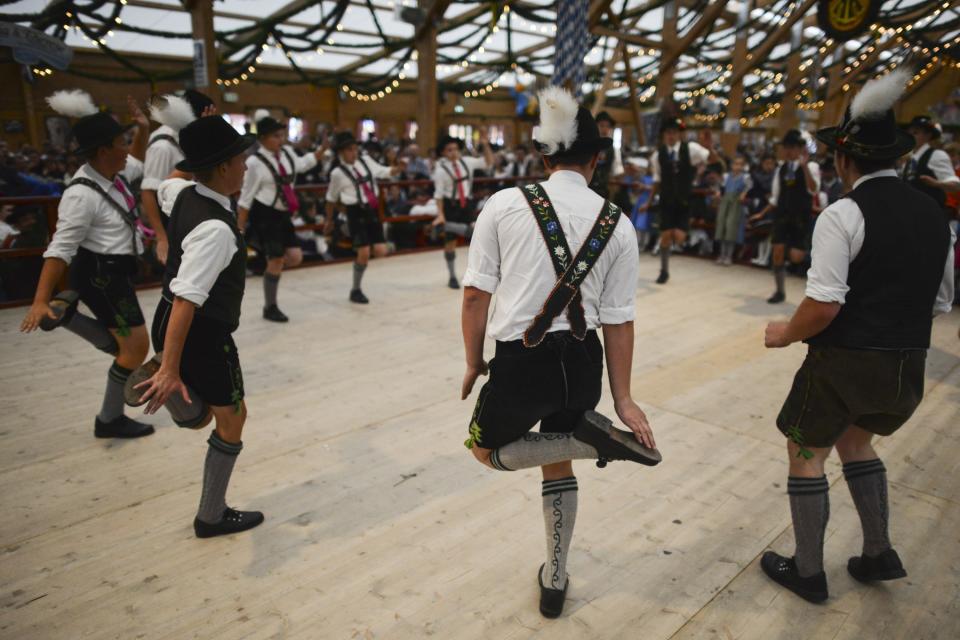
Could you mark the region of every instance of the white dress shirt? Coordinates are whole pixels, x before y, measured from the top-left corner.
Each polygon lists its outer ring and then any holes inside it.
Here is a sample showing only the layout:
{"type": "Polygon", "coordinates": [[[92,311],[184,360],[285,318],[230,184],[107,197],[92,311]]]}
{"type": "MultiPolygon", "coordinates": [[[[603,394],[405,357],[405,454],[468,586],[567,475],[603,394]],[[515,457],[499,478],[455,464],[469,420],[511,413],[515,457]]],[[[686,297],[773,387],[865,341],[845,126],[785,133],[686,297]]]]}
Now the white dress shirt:
{"type": "MultiPolygon", "coordinates": [[[[138,233],[134,233],[121,214],[96,191],[84,185],[78,185],[65,189],[58,207],[58,219],[54,235],[44,254],[44,258],[57,258],[69,264],[77,251],[78,247],[82,247],[94,253],[110,255],[133,255],[133,242],[130,234],[136,235],[137,254],[142,253],[142,243],[138,233]]],[[[127,209],[127,202],[113,181],[99,174],[88,164],[83,164],[74,175],[74,179],[81,177],[91,180],[100,186],[122,208],[127,209]]]]}
{"type": "MultiPolygon", "coordinates": [[[[499,341],[510,341],[520,339],[541,309],[558,279],[537,221],[519,187],[500,191],[490,197],[478,218],[469,250],[468,265],[462,284],[496,295],[488,330],[489,337],[499,341]]],[[[580,287],[587,327],[594,330],[602,324],[622,324],[634,320],[639,258],[635,233],[628,216],[622,215],[602,254],[580,287]]],[[[553,173],[543,186],[555,209],[570,250],[576,254],[592,229],[605,200],[588,188],[585,178],[579,173],[562,170],[553,173]]],[[[554,319],[550,331],[569,330],[569,322],[565,313],[554,319]]]]}
{"type": "MultiPolygon", "coordinates": [[[[781,169],[786,170],[792,165],[797,179],[805,184],[805,178],[798,161],[780,163],[774,174],[771,187],[771,194],[769,202],[775,206],[778,201],[780,193],[780,173],[781,169]]],[[[815,162],[809,161],[807,166],[811,176],[815,184],[815,189],[807,191],[812,195],[816,195],[820,190],[820,170],[819,165],[815,162]]]]}
{"type": "Polygon", "coordinates": [[[121,172],[121,173],[128,183],[133,183],[142,178],[144,174],[144,163],[138,159],[131,155],[127,155],[125,168],[121,172]]]}
{"type": "Polygon", "coordinates": [[[161,211],[168,216],[170,216],[177,198],[184,189],[197,183],[193,181],[180,178],[168,178],[160,183],[157,189],[157,200],[161,211]]]}
{"type": "MultiPolygon", "coordinates": [[[[928,163],[928,167],[938,182],[956,182],[960,181],[960,177],[957,176],[949,156],[946,152],[941,149],[934,149],[928,163]]],[[[918,162],[925,152],[930,148],[930,144],[925,144],[911,154],[911,160],[918,162]]]]}
{"type": "Polygon", "coordinates": [[[168,126],[163,125],[151,133],[146,151],[141,189],[146,190],[157,190],[161,182],[168,178],[175,168],[175,165],[184,159],[184,155],[178,145],[166,140],[153,141],[159,136],[164,135],[171,136],[174,140],[178,140],[179,133],[168,126]]]}
{"type": "MultiPolygon", "coordinates": [[[[238,248],[234,232],[224,221],[212,219],[201,223],[188,233],[181,243],[183,253],[177,275],[170,283],[170,290],[176,296],[184,299],[199,307],[203,305],[209,297],[209,293],[222,271],[230,264],[238,248]]],[[[233,215],[234,213],[229,198],[199,183],[195,185],[197,195],[211,199],[233,215]]]]}
{"type": "MultiPolygon", "coordinates": [[[[849,288],[847,281],[850,263],[857,257],[864,243],[865,223],[863,215],[855,201],[850,198],[842,198],[826,208],[818,217],[813,234],[810,268],[807,275],[806,296],[819,302],[844,304],[849,288]]],[[[953,299],[953,266],[954,254],[951,249],[948,253],[943,276],[934,307],[934,315],[950,312],[953,299]]],[[[886,169],[863,176],[854,183],[854,189],[867,180],[879,177],[898,177],[894,169],[886,169]]],[[[955,245],[956,237],[951,230],[951,248],[955,245]]]]}
{"type": "Polygon", "coordinates": [[[446,198],[455,199],[459,197],[454,180],[458,169],[462,176],[466,166],[466,180],[462,181],[464,197],[469,199],[472,193],[474,172],[478,170],[487,170],[488,166],[483,158],[467,157],[463,157],[454,164],[444,157],[437,162],[432,176],[435,185],[434,198],[441,199],[446,198]]]}
{"type": "MultiPolygon", "coordinates": [[[[710,155],[710,151],[695,141],[689,141],[688,147],[691,165],[695,167],[708,161],[710,155]]],[[[661,169],[659,159],[659,148],[650,156],[650,164],[654,181],[658,184],[661,180],[661,169]]],[[[681,141],[667,148],[667,150],[673,152],[675,157],[679,160],[680,154],[681,141]]]]}
{"type": "Polygon", "coordinates": [[[10,225],[3,221],[0,221],[0,249],[9,247],[20,233],[19,231],[10,225]]]}
{"type": "MultiPolygon", "coordinates": [[[[255,200],[266,206],[283,211],[288,210],[288,205],[278,187],[271,171],[264,164],[260,157],[251,154],[246,161],[246,172],[238,203],[239,208],[249,209],[255,200]]],[[[291,146],[285,144],[279,154],[279,161],[282,165],[285,174],[293,179],[299,174],[313,169],[318,161],[314,152],[299,157],[291,146]],[[292,166],[289,159],[293,160],[292,166]]],[[[278,175],[281,175],[276,155],[261,146],[256,154],[267,159],[278,175]]]]}
{"type": "MultiPolygon", "coordinates": [[[[343,172],[350,171],[352,176],[359,181],[358,175],[362,178],[367,178],[367,168],[373,177],[370,186],[375,194],[380,197],[377,185],[377,179],[386,179],[391,177],[391,169],[369,158],[363,158],[362,161],[367,167],[362,166],[359,160],[351,165],[347,165],[341,161],[341,164],[330,173],[330,180],[326,194],[326,201],[332,203],[340,203],[346,206],[358,205],[357,190],[352,180],[343,172]]],[[[363,195],[363,190],[361,185],[361,198],[363,195]]]]}

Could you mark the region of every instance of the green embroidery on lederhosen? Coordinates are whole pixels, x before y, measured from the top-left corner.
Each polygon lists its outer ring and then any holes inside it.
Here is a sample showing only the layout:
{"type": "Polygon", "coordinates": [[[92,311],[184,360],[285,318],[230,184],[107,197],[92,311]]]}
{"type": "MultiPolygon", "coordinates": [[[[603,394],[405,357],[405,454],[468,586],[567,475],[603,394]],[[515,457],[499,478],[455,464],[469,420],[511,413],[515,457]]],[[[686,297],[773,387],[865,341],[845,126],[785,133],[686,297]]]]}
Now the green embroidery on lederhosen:
{"type": "Polygon", "coordinates": [[[477,421],[482,411],[484,403],[489,393],[489,389],[486,383],[481,389],[471,420],[469,428],[469,438],[464,442],[464,446],[468,449],[472,449],[480,440],[482,436],[482,431],[481,427],[477,421]]]}
{"type": "MultiPolygon", "coordinates": [[[[229,362],[228,366],[232,389],[231,394],[231,401],[234,406],[235,413],[240,414],[242,410],[243,395],[242,372],[241,368],[234,369],[229,362]]],[[[229,354],[231,349],[229,344],[224,344],[223,349],[225,353],[229,354]]]]}
{"type": "Polygon", "coordinates": [[[804,442],[805,438],[799,428],[800,423],[806,411],[812,384],[809,370],[806,374],[806,387],[802,404],[796,420],[786,431],[786,436],[792,441],[799,446],[798,456],[808,460],[813,458],[814,454],[804,446],[804,442]]]}

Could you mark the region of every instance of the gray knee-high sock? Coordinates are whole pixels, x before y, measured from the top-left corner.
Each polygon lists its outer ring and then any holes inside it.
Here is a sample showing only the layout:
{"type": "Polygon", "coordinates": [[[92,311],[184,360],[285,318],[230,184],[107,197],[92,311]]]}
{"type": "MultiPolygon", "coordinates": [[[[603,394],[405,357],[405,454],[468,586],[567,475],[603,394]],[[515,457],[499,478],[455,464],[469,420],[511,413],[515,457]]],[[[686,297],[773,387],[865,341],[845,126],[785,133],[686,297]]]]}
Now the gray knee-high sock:
{"type": "Polygon", "coordinates": [[[448,270],[450,278],[456,279],[455,260],[457,254],[453,251],[445,251],[444,256],[448,270]]]}
{"type": "Polygon", "coordinates": [[[277,296],[279,283],[281,275],[279,274],[276,275],[268,273],[264,273],[263,279],[264,299],[264,306],[268,308],[277,305],[277,296]]]}
{"type": "Polygon", "coordinates": [[[69,321],[62,325],[66,329],[87,341],[99,350],[115,356],[118,352],[118,345],[116,339],[100,321],[77,311],[69,321]]]}
{"type": "Polygon", "coordinates": [[[544,586],[553,589],[563,589],[567,581],[566,562],[576,520],[578,488],[576,477],[569,477],[551,481],[543,480],[542,487],[543,509],[546,538],[546,561],[541,576],[544,586]]]}
{"type": "Polygon", "coordinates": [[[361,284],[364,273],[368,265],[362,265],[354,261],[353,270],[353,290],[361,290],[361,284]]]}
{"type": "Polygon", "coordinates": [[[210,524],[221,522],[226,506],[225,496],[236,459],[243,447],[242,442],[234,443],[229,443],[219,437],[215,429],[208,440],[209,445],[204,467],[202,492],[197,515],[197,519],[210,524]]]}
{"type": "Polygon", "coordinates": [[[785,292],[785,274],[786,268],[784,264],[779,266],[774,266],[773,269],[775,279],[776,287],[776,291],[781,294],[785,292]]]}
{"type": "Polygon", "coordinates": [[[669,245],[665,247],[661,244],[660,250],[660,254],[661,270],[665,272],[669,272],[669,258],[672,250],[669,245]]]}
{"type": "Polygon", "coordinates": [[[829,485],[825,475],[818,478],[803,478],[790,476],[788,480],[788,493],[790,497],[791,512],[796,542],[795,562],[800,576],[807,577],[821,573],[823,569],[823,548],[826,526],[829,519],[829,485]]]}
{"type": "Polygon", "coordinates": [[[124,387],[132,371],[121,366],[114,361],[108,372],[108,377],[102,407],[98,417],[102,422],[110,422],[123,415],[125,403],[124,396],[124,387]]]}
{"type": "Polygon", "coordinates": [[[848,463],[843,466],[843,472],[860,518],[863,532],[863,554],[872,557],[876,557],[891,548],[888,530],[889,516],[887,481],[884,465],[880,459],[848,463]]]}
{"type": "Polygon", "coordinates": [[[597,459],[598,455],[595,448],[578,440],[568,433],[537,433],[531,432],[516,440],[493,451],[490,458],[491,464],[498,470],[507,471],[531,468],[576,459],[597,459]]]}
{"type": "Polygon", "coordinates": [[[735,243],[732,241],[725,241],[723,248],[723,254],[726,259],[732,260],[735,247],[735,243]]]}

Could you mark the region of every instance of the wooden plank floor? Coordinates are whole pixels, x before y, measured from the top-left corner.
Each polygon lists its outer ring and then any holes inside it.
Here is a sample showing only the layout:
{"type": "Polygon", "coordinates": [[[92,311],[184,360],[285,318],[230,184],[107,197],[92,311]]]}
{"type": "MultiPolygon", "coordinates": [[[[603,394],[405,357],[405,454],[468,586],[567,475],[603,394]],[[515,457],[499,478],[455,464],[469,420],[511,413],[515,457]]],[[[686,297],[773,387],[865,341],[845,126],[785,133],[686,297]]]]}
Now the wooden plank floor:
{"type": "MultiPolygon", "coordinates": [[[[158,433],[137,442],[95,441],[91,432],[109,361],[65,331],[25,337],[16,333],[23,310],[0,311],[0,639],[371,638],[515,639],[536,638],[719,638],[954,639],[960,637],[960,349],[960,311],[936,320],[924,403],[909,425],[881,445],[891,480],[892,534],[911,576],[886,586],[865,589],[845,575],[845,559],[859,548],[859,523],[835,461],[829,468],[833,512],[825,553],[832,597],[825,606],[812,606],[770,585],[756,563],[765,548],[792,551],[783,440],[772,424],[804,349],[764,350],[761,337],[765,321],[793,309],[764,304],[772,283],[768,273],[747,267],[720,268],[707,261],[676,258],[669,286],[652,285],[658,262],[644,255],[639,288],[634,390],[651,420],[666,461],[658,467],[578,464],[581,508],[569,564],[572,580],[565,617],[547,622],[536,611],[536,574],[544,548],[538,472],[497,473],[479,466],[461,445],[473,403],[458,401],[463,358],[459,332],[459,295],[445,288],[444,263],[438,252],[375,261],[364,286],[374,304],[360,308],[346,302],[350,264],[284,274],[280,302],[293,321],[281,327],[260,321],[261,281],[250,279],[239,341],[251,413],[229,497],[231,505],[265,510],[267,523],[249,533],[225,539],[197,540],[191,534],[207,434],[178,430],[164,414],[150,418],[158,433]]],[[[149,318],[159,295],[151,290],[140,297],[149,318]]],[[[791,278],[788,298],[799,300],[803,282],[791,278]]]]}

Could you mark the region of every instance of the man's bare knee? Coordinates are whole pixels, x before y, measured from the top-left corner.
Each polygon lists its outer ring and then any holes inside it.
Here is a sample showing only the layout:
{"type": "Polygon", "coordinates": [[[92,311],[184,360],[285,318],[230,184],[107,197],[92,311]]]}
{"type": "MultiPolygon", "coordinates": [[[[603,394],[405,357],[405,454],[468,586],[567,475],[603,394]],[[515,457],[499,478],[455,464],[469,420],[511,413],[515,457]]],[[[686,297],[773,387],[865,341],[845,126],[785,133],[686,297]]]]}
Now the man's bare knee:
{"type": "Polygon", "coordinates": [[[474,446],[471,451],[477,460],[481,463],[491,468],[494,468],[490,462],[490,458],[492,451],[491,449],[487,449],[474,446]]]}

